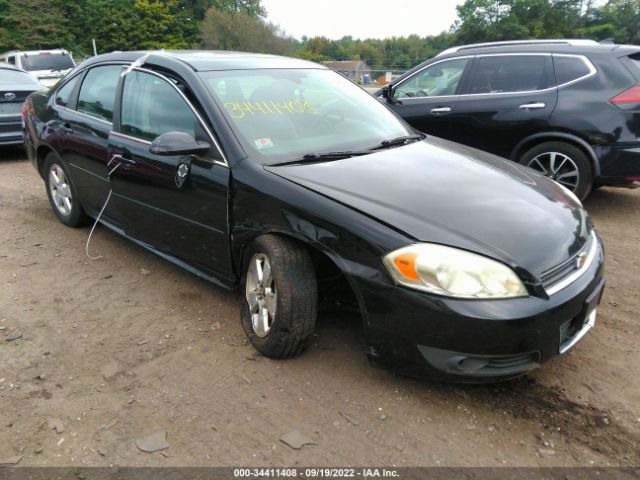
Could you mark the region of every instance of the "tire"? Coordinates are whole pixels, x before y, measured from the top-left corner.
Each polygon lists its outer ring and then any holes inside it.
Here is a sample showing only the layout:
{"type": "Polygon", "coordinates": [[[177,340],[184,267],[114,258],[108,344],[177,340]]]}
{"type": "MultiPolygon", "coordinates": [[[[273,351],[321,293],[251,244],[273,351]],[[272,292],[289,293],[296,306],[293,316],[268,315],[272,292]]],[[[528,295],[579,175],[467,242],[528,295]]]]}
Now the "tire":
{"type": "Polygon", "coordinates": [[[573,192],[580,200],[584,200],[589,194],[592,188],[593,180],[592,165],[583,151],[576,146],[563,142],[546,142],[535,146],[523,154],[519,162],[536,170],[561,184],[573,192]],[[575,177],[569,175],[573,169],[577,174],[577,182],[572,181],[575,177]],[[552,155],[555,160],[555,172],[551,171],[552,155]]]}
{"type": "Polygon", "coordinates": [[[314,266],[308,251],[304,247],[293,240],[275,235],[263,235],[254,240],[247,248],[244,257],[242,284],[241,321],[247,337],[256,350],[267,357],[276,358],[286,358],[296,356],[304,350],[315,328],[318,302],[317,295],[317,283],[314,266]],[[259,277],[256,264],[260,264],[263,276],[262,284],[255,279],[259,277]],[[268,278],[268,269],[271,271],[272,282],[268,278]],[[262,322],[253,320],[260,318],[267,319],[262,322]],[[268,315],[261,315],[265,307],[268,315]]]}
{"type": "Polygon", "coordinates": [[[43,173],[47,193],[52,209],[60,221],[67,226],[75,228],[84,226],[89,222],[89,218],[79,201],[77,191],[71,182],[70,177],[66,168],[60,159],[53,153],[49,153],[45,159],[43,173]]]}

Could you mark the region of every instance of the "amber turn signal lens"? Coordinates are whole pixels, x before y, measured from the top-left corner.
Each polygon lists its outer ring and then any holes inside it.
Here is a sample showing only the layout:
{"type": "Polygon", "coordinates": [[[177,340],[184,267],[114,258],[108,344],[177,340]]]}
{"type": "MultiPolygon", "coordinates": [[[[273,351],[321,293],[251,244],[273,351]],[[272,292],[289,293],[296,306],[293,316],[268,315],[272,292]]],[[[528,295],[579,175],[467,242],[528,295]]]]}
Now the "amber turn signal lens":
{"type": "Polygon", "coordinates": [[[415,253],[408,252],[400,255],[394,259],[394,263],[397,268],[402,275],[411,280],[419,280],[419,277],[415,269],[415,261],[418,255],[415,253]]]}

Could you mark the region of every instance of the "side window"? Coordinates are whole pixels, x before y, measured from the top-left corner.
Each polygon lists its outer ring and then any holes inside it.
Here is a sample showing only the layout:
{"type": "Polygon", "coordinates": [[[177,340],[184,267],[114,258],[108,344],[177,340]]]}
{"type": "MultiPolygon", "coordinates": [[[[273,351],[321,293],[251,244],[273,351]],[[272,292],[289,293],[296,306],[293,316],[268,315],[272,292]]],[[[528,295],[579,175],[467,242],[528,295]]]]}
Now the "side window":
{"type": "Polygon", "coordinates": [[[72,93],[81,75],[77,75],[77,76],[70,80],[66,83],[56,92],[55,101],[56,105],[66,107],[68,104],[72,93]]]}
{"type": "Polygon", "coordinates": [[[164,80],[154,75],[136,71],[133,71],[126,75],[122,97],[121,118],[121,132],[125,134],[146,140],[151,141],[161,134],[171,131],[184,131],[195,137],[196,133],[197,118],[191,109],[174,88],[164,80]]]}
{"type": "Polygon", "coordinates": [[[92,68],[86,75],[84,79],[79,93],[77,109],[79,111],[109,122],[113,121],[113,112],[117,86],[122,68],[119,64],[92,68]]]}
{"type": "Polygon", "coordinates": [[[401,84],[395,89],[394,98],[421,97],[429,97],[451,95],[456,94],[457,89],[465,69],[471,59],[465,58],[441,62],[430,66],[401,84]]]}
{"type": "Polygon", "coordinates": [[[8,63],[14,65],[16,64],[16,61],[15,56],[9,56],[8,59],[8,63]]]}
{"type": "Polygon", "coordinates": [[[581,57],[557,55],[554,55],[553,58],[557,85],[562,85],[578,79],[587,75],[592,72],[590,68],[581,57]]]}
{"type": "Polygon", "coordinates": [[[468,93],[475,94],[519,92],[541,90],[552,86],[549,79],[546,55],[503,55],[501,56],[488,56],[479,58],[473,80],[468,93]]]}

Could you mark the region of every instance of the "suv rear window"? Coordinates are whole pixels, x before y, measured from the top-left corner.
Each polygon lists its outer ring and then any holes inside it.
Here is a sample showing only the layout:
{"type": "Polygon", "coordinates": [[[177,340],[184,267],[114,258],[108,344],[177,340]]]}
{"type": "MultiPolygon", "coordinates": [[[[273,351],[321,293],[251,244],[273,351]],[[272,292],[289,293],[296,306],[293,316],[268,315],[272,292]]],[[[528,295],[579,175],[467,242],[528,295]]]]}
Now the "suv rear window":
{"type": "Polygon", "coordinates": [[[75,66],[70,56],[62,53],[40,53],[38,54],[26,54],[21,57],[22,68],[27,71],[50,70],[67,70],[72,68],[75,66]]]}
{"type": "Polygon", "coordinates": [[[582,57],[557,55],[553,55],[557,85],[562,85],[574,81],[591,73],[591,69],[585,62],[582,57]]]}

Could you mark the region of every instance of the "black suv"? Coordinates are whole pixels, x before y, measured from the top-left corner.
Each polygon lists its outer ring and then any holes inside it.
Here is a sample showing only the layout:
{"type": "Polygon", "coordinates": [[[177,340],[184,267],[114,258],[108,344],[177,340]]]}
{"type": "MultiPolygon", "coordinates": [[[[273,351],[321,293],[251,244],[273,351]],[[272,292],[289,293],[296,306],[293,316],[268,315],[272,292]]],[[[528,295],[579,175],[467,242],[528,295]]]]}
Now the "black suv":
{"type": "Polygon", "coordinates": [[[584,199],[594,186],[603,185],[632,187],[640,186],[640,46],[601,44],[588,40],[539,40],[486,43],[452,48],[408,71],[391,84],[375,93],[380,99],[418,130],[474,147],[511,159],[543,172],[584,199]]]}

